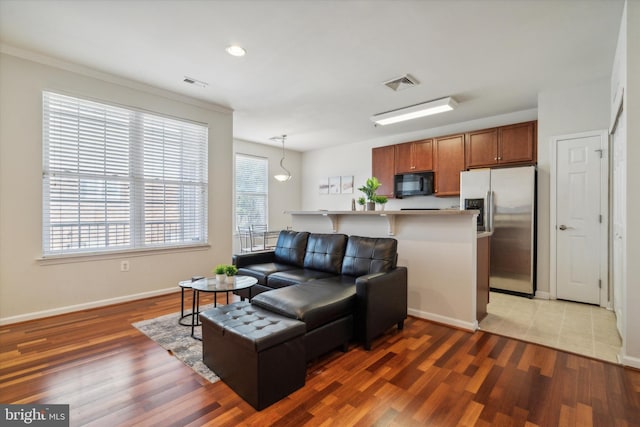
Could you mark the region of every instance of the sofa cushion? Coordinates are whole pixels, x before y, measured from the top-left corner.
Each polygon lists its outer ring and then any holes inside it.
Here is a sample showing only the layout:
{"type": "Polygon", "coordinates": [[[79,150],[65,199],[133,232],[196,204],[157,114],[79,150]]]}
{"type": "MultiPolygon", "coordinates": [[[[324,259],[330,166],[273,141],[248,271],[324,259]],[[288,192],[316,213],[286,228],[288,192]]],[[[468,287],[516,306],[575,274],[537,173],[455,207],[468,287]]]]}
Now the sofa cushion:
{"type": "Polygon", "coordinates": [[[285,287],[262,293],[254,298],[251,303],[260,307],[287,317],[303,321],[306,325],[307,332],[339,318],[353,314],[355,307],[356,292],[354,283],[335,281],[327,279],[308,282],[295,286],[285,287]]]}
{"type": "Polygon", "coordinates": [[[303,267],[305,252],[307,245],[307,241],[309,236],[309,232],[299,232],[291,230],[282,230],[279,235],[274,252],[276,262],[283,264],[290,264],[297,267],[303,267]]]}
{"type": "Polygon", "coordinates": [[[271,262],[271,263],[256,264],[243,267],[238,269],[238,275],[244,275],[256,278],[258,280],[258,284],[267,285],[267,277],[272,274],[277,272],[296,269],[297,267],[294,265],[271,262]]]}
{"type": "Polygon", "coordinates": [[[373,273],[383,273],[388,272],[395,268],[397,256],[397,241],[392,238],[374,238],[354,236],[350,236],[347,243],[346,250],[342,266],[342,274],[352,276],[360,276],[373,273]]]}
{"type": "Polygon", "coordinates": [[[331,273],[337,275],[341,272],[348,236],[343,234],[325,234],[311,233],[308,238],[304,259],[304,268],[316,270],[331,273]]]}
{"type": "Polygon", "coordinates": [[[267,286],[275,289],[278,288],[299,284],[313,280],[334,276],[334,274],[323,271],[308,269],[292,269],[290,270],[282,271],[272,274],[267,277],[267,286]]]}

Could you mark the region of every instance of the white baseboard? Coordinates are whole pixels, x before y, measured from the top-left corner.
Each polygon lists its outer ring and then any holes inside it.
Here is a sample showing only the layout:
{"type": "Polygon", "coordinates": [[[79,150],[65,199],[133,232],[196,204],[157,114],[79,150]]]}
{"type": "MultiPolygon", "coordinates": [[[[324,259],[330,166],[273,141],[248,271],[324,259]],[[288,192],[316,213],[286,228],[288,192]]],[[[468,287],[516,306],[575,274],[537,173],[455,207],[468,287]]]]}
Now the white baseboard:
{"type": "Polygon", "coordinates": [[[536,291],[535,295],[535,299],[551,300],[550,294],[549,292],[543,291],[536,291]]]}
{"type": "Polygon", "coordinates": [[[101,300],[87,303],[68,306],[24,314],[15,316],[0,318],[0,325],[4,325],[42,318],[78,311],[105,306],[125,302],[157,296],[171,293],[179,291],[176,287],[171,287],[147,292],[101,300]]]}
{"type": "Polygon", "coordinates": [[[620,354],[619,357],[620,361],[623,366],[628,366],[636,369],[640,369],[640,358],[634,357],[633,357],[626,355],[620,354]]]}
{"type": "Polygon", "coordinates": [[[428,312],[412,309],[408,309],[408,314],[416,317],[431,321],[448,325],[473,332],[478,329],[478,324],[477,320],[473,322],[467,322],[457,319],[428,312]]]}

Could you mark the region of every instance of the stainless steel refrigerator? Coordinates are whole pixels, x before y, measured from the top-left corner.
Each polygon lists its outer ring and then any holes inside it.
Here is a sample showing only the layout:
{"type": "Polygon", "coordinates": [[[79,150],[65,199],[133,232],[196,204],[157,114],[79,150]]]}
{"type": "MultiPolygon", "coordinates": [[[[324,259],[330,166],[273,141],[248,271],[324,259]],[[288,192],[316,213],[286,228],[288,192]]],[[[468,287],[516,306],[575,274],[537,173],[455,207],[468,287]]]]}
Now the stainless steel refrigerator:
{"type": "Polygon", "coordinates": [[[478,169],[461,172],[460,209],[478,209],[482,212],[478,219],[478,229],[492,232],[490,243],[491,248],[490,263],[490,289],[532,297],[534,296],[536,284],[535,278],[536,258],[536,170],[533,166],[493,169],[478,169]]]}

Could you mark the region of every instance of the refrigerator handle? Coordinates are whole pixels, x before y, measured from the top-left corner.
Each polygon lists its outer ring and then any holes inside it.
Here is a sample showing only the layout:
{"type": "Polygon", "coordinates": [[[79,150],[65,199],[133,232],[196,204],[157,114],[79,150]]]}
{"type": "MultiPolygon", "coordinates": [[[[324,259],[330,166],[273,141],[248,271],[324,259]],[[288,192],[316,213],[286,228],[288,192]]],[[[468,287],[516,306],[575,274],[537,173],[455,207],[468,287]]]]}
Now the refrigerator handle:
{"type": "Polygon", "coordinates": [[[494,195],[493,191],[488,191],[487,194],[487,208],[486,217],[487,227],[487,231],[492,232],[493,230],[493,226],[494,204],[494,195]]]}

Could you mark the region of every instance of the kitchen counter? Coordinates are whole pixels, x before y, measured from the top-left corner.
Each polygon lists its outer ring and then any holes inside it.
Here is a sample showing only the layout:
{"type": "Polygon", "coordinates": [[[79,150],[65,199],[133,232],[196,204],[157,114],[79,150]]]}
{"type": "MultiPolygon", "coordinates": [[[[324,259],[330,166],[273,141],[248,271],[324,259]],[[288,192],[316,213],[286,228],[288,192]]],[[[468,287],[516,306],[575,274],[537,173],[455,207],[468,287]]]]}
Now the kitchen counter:
{"type": "Polygon", "coordinates": [[[398,210],[388,211],[384,210],[368,211],[330,211],[326,210],[308,211],[284,211],[294,216],[299,215],[307,215],[327,217],[331,222],[333,232],[338,232],[339,229],[340,217],[345,216],[376,217],[380,217],[385,219],[388,227],[388,234],[392,236],[395,235],[396,217],[427,216],[431,217],[450,216],[470,216],[479,214],[478,210],[441,209],[440,209],[432,210],[398,210]]]}
{"type": "Polygon", "coordinates": [[[465,210],[455,209],[427,209],[393,210],[357,211],[330,211],[326,210],[308,211],[287,211],[284,213],[299,215],[377,215],[381,216],[388,215],[426,215],[430,216],[449,215],[466,215],[479,214],[479,210],[465,210]]]}
{"type": "Polygon", "coordinates": [[[376,237],[394,236],[398,243],[398,264],[408,267],[408,310],[410,315],[468,330],[477,330],[479,320],[484,314],[481,306],[479,311],[477,297],[481,298],[481,305],[486,305],[486,292],[478,293],[478,248],[489,242],[491,233],[477,231],[477,210],[444,209],[440,210],[325,211],[291,211],[293,229],[319,233],[343,233],[349,235],[376,237]]]}

